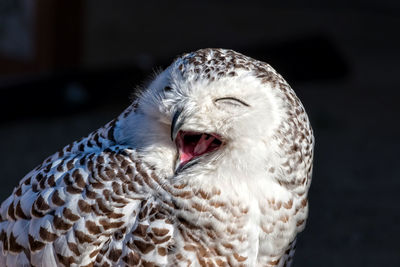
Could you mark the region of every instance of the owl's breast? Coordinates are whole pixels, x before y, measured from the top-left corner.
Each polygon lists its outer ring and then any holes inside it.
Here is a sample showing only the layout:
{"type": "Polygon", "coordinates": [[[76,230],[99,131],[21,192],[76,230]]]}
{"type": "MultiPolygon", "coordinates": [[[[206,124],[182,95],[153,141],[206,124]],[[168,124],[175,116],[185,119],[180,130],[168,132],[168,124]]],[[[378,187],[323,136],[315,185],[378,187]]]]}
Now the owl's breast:
{"type": "Polygon", "coordinates": [[[183,183],[175,185],[168,189],[172,197],[175,206],[171,213],[171,219],[174,223],[173,250],[168,261],[185,265],[189,263],[197,263],[192,266],[207,264],[238,266],[242,264],[249,266],[256,266],[260,263],[273,263],[279,260],[286,261],[285,254],[291,246],[297,234],[303,226],[306,218],[307,203],[306,198],[288,198],[286,194],[268,198],[255,195],[248,195],[251,197],[239,197],[225,193],[227,190],[213,186],[208,188],[196,189],[183,183]]]}
{"type": "Polygon", "coordinates": [[[185,262],[185,266],[189,263],[196,263],[192,266],[202,266],[207,264],[211,266],[238,266],[242,264],[251,266],[255,263],[258,240],[257,230],[249,215],[250,209],[247,205],[242,205],[238,202],[234,203],[226,201],[212,201],[210,199],[206,201],[189,201],[192,203],[185,208],[178,210],[175,219],[175,234],[174,236],[176,253],[173,257],[174,262],[185,262]]]}

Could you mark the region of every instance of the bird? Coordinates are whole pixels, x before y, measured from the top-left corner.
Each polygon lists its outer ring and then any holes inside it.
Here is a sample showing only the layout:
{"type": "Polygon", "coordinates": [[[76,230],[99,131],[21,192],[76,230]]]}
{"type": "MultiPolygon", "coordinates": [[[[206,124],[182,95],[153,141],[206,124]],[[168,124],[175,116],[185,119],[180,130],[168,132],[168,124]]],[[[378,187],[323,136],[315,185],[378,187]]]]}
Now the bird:
{"type": "Polygon", "coordinates": [[[308,190],[311,184],[314,141],[313,131],[305,109],[293,90],[280,74],[268,64],[229,49],[207,48],[180,55],[164,70],[160,72],[136,94],[130,105],[115,119],[81,139],[73,142],[47,158],[20,181],[11,194],[0,206],[0,266],[272,266],[290,266],[293,260],[297,235],[305,228],[308,211],[308,190]]]}

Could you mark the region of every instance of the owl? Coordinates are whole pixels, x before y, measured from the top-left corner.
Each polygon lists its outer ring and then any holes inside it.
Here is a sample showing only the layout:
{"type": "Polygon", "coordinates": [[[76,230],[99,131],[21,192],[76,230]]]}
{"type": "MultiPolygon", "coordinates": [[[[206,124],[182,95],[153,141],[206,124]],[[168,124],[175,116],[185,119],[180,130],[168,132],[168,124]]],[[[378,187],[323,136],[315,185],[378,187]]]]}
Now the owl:
{"type": "Polygon", "coordinates": [[[0,266],[280,266],[290,266],[294,254],[296,235],[304,229],[308,211],[307,193],[311,182],[314,138],[307,115],[302,104],[286,81],[269,65],[231,50],[221,49],[203,49],[178,57],[170,66],[156,76],[137,96],[133,103],[115,119],[87,136],[66,146],[45,160],[22,179],[11,195],[0,206],[0,266]]]}

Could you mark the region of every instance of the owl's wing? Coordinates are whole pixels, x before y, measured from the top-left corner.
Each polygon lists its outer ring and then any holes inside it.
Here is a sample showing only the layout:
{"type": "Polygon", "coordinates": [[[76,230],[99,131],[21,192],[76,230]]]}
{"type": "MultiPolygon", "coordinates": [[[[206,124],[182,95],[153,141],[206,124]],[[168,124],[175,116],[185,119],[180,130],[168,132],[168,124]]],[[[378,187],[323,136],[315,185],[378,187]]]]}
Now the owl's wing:
{"type": "Polygon", "coordinates": [[[170,251],[174,249],[174,225],[168,212],[159,206],[154,196],[142,201],[140,211],[136,219],[136,223],[131,227],[122,228],[110,238],[110,242],[105,244],[97,256],[96,261],[96,265],[101,266],[166,266],[170,264],[168,257],[170,251]]]}
{"type": "Polygon", "coordinates": [[[115,146],[98,152],[71,154],[59,159],[45,163],[39,168],[28,174],[15,189],[12,195],[2,203],[0,210],[1,215],[0,230],[0,266],[19,266],[32,264],[36,266],[55,266],[58,262],[67,265],[74,263],[87,264],[95,260],[100,248],[110,241],[110,237],[125,228],[131,229],[135,224],[142,205],[142,201],[149,198],[143,186],[143,176],[148,174],[149,169],[142,165],[135,156],[135,152],[127,148],[115,146]]]}

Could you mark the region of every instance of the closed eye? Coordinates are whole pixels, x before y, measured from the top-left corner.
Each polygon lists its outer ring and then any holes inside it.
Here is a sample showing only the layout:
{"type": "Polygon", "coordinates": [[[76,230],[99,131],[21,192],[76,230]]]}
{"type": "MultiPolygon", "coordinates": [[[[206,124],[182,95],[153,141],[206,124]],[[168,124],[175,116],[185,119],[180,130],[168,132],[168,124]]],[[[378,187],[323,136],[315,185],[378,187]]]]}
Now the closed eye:
{"type": "Polygon", "coordinates": [[[221,97],[223,98],[218,98],[213,101],[216,103],[220,101],[229,104],[236,105],[240,105],[248,107],[250,107],[250,105],[243,101],[233,97],[221,97]]]}

